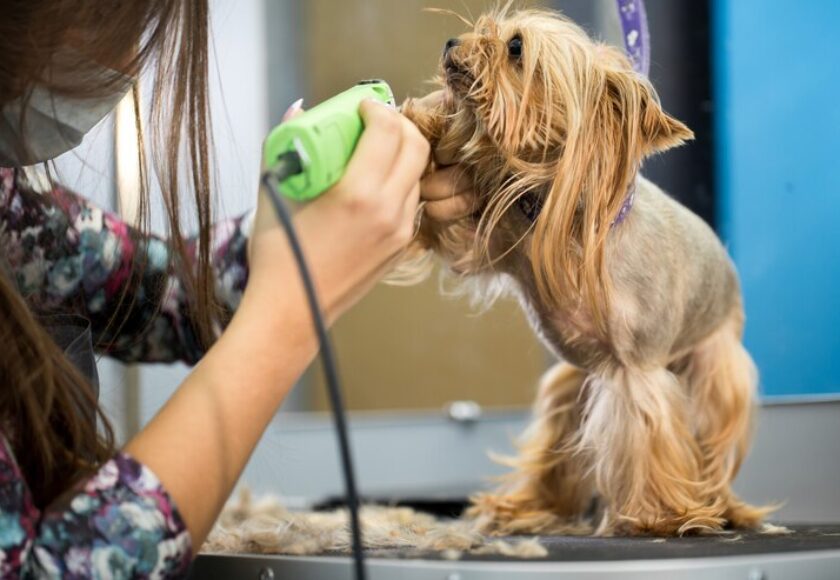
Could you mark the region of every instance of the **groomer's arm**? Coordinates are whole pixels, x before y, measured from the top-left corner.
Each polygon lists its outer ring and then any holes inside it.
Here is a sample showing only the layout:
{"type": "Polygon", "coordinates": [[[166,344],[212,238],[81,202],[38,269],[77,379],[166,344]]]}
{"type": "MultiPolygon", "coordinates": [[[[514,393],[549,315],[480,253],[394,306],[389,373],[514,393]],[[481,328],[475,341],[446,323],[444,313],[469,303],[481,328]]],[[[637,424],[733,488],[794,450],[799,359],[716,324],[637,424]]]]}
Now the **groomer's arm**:
{"type": "MultiPolygon", "coordinates": [[[[317,351],[317,345],[303,291],[285,236],[270,212],[269,202],[259,200],[251,252],[250,277],[241,304],[230,325],[155,418],[128,444],[125,451],[146,465],[159,477],[186,522],[194,549],[200,547],[270,419],[317,351]]],[[[393,110],[368,101],[361,108],[366,127],[344,178],[332,189],[296,213],[295,223],[328,319],[334,320],[372,287],[386,264],[410,241],[419,194],[419,180],[428,160],[429,146],[413,125],[393,110]]]]}

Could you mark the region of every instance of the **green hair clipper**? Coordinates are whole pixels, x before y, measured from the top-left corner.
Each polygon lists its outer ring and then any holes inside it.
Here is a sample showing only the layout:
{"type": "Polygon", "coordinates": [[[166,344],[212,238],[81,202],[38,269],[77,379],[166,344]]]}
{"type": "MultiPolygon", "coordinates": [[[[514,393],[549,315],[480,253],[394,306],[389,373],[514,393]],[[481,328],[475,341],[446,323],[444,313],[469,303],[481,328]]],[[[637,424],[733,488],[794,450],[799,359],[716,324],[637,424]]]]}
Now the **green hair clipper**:
{"type": "Polygon", "coordinates": [[[395,105],[393,94],[388,84],[380,80],[365,81],[323,102],[302,114],[275,127],[267,137],[264,147],[264,160],[266,169],[277,179],[280,192],[286,197],[296,201],[306,201],[318,196],[337,182],[342,176],[353,153],[364,128],[358,108],[364,99],[374,99],[391,106],[395,105]]]}

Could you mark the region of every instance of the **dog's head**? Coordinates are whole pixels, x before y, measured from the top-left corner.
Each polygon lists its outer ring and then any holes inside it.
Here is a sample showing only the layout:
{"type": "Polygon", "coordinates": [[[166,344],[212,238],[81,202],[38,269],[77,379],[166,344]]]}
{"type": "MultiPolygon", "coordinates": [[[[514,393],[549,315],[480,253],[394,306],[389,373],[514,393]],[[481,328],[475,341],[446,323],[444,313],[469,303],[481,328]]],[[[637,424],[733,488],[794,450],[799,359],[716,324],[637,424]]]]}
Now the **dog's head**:
{"type": "Polygon", "coordinates": [[[473,272],[503,258],[515,243],[528,254],[540,294],[552,304],[577,293],[594,307],[604,299],[604,246],[611,226],[620,211],[643,158],[677,145],[694,136],[686,126],[664,113],[651,83],[634,71],[628,58],[618,49],[592,41],[580,27],[557,13],[542,10],[500,11],[480,17],[469,32],[446,42],[441,62],[440,80],[446,89],[442,108],[446,127],[437,145],[437,153],[473,170],[482,203],[475,216],[475,248],[471,253],[473,272]]]}

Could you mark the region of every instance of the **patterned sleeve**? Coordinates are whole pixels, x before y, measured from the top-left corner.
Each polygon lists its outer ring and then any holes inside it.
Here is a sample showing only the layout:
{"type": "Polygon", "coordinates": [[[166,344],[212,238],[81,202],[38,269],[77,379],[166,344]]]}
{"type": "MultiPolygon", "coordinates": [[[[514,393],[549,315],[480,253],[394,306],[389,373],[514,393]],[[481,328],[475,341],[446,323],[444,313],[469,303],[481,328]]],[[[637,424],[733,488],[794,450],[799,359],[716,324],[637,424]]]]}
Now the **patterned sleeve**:
{"type": "Polygon", "coordinates": [[[0,578],[177,578],[186,576],[191,560],[191,538],[172,500],[150,470],[125,454],[119,453],[74,492],[41,513],[33,504],[31,496],[5,438],[0,433],[0,578]]]}
{"type": "MultiPolygon", "coordinates": [[[[0,253],[6,260],[15,276],[18,287],[29,303],[39,311],[81,313],[90,319],[95,341],[106,354],[126,362],[197,362],[203,354],[203,349],[188,316],[186,288],[173,267],[173,253],[165,240],[153,235],[141,236],[117,216],[99,208],[80,196],[59,186],[47,195],[40,195],[21,185],[21,178],[12,170],[0,169],[0,253]],[[141,273],[137,291],[123,298],[123,290],[129,282],[133,267],[141,273]]],[[[212,256],[219,301],[228,312],[233,312],[240,301],[247,279],[247,240],[253,214],[219,222],[214,226],[212,256]]],[[[191,253],[195,256],[195,239],[186,241],[191,253]]]]}

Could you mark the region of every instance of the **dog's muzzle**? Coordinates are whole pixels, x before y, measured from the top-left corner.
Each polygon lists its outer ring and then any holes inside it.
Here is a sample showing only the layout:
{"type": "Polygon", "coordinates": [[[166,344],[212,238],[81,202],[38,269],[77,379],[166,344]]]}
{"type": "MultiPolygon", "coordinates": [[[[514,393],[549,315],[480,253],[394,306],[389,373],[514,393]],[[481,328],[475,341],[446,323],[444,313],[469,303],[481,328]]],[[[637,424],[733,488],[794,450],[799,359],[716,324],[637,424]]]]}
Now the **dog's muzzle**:
{"type": "Polygon", "coordinates": [[[461,41],[456,38],[451,38],[446,42],[443,53],[443,67],[447,83],[452,87],[459,87],[466,88],[471,82],[471,77],[468,71],[459,63],[454,54],[454,49],[460,45],[461,41]]]}

